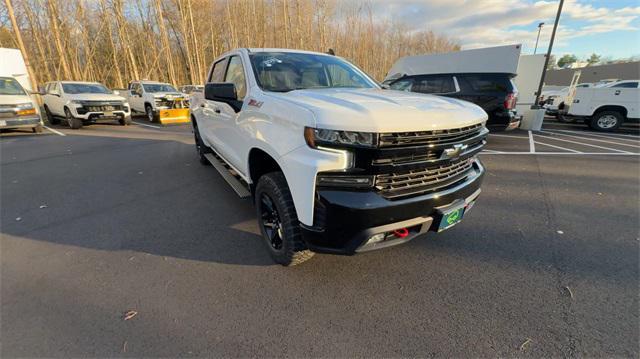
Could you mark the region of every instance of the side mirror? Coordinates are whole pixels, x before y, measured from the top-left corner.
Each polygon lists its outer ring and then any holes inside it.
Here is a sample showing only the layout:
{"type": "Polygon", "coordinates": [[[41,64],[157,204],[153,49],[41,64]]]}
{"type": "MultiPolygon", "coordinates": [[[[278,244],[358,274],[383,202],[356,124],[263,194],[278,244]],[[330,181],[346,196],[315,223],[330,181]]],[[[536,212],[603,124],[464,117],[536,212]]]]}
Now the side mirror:
{"type": "Polygon", "coordinates": [[[235,84],[231,83],[206,83],[204,91],[204,95],[205,99],[214,101],[223,102],[229,102],[238,100],[236,91],[235,84]]]}

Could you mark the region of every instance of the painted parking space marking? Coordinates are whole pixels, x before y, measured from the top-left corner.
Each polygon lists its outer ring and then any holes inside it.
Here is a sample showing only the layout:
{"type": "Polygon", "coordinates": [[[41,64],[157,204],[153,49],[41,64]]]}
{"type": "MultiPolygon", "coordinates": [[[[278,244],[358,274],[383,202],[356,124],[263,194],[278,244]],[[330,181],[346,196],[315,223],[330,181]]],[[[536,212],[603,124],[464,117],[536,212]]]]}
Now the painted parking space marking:
{"type": "Polygon", "coordinates": [[[593,138],[589,137],[572,135],[561,133],[550,132],[544,131],[540,131],[541,133],[545,133],[558,136],[562,136],[584,140],[585,140],[604,143],[613,144],[621,146],[625,146],[637,148],[640,148],[640,146],[636,144],[632,144],[616,142],[597,138],[593,138]]]}
{"type": "Polygon", "coordinates": [[[61,136],[65,136],[67,135],[57,130],[51,128],[47,126],[42,126],[46,129],[52,132],[53,133],[54,133],[61,136]]]}
{"type": "Polygon", "coordinates": [[[536,134],[537,137],[540,137],[549,139],[555,141],[560,141],[570,143],[597,148],[624,153],[633,154],[630,152],[621,150],[609,147],[602,146],[575,141],[564,139],[557,138],[550,136],[536,134]]]}
{"type": "Polygon", "coordinates": [[[613,139],[620,141],[631,141],[636,143],[640,143],[640,136],[629,135],[621,134],[616,134],[614,133],[605,135],[600,133],[595,133],[588,131],[573,131],[569,130],[551,129],[544,129],[544,131],[561,132],[565,132],[575,134],[580,134],[584,136],[591,137],[595,137],[613,139]],[[632,137],[630,138],[622,138],[616,136],[621,136],[632,137]]]}
{"type": "Polygon", "coordinates": [[[479,154],[484,155],[544,155],[578,155],[576,156],[585,155],[605,155],[612,156],[610,155],[617,156],[640,156],[640,153],[623,153],[601,152],[580,152],[576,153],[572,152],[537,152],[533,153],[526,151],[528,152],[489,152],[483,151],[479,154]]]}
{"type": "Polygon", "coordinates": [[[131,121],[135,124],[141,126],[153,128],[158,129],[162,129],[163,127],[147,124],[140,123],[136,121],[131,121]]]}
{"type": "Polygon", "coordinates": [[[532,131],[530,130],[528,131],[529,147],[530,148],[529,152],[533,153],[537,152],[535,150],[535,144],[533,138],[532,131]]]}
{"type": "MultiPolygon", "coordinates": [[[[568,148],[563,147],[546,143],[538,141],[536,141],[534,142],[540,145],[551,147],[553,148],[567,151],[580,154],[580,153],[584,153],[582,152],[568,148]]],[[[541,153],[543,152],[538,152],[541,153]]]]}

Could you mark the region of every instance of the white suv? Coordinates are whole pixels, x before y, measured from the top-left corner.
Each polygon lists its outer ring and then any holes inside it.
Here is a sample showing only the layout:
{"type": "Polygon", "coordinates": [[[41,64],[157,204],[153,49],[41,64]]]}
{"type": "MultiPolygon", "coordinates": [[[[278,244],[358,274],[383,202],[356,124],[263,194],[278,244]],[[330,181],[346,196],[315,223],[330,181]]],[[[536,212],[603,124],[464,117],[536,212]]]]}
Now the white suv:
{"type": "Polygon", "coordinates": [[[122,125],[127,125],[131,123],[131,117],[130,106],[123,97],[114,94],[102,84],[94,82],[53,81],[45,84],[42,94],[44,102],[44,108],[48,121],[52,124],[60,123],[60,118],[65,119],[71,129],[81,128],[85,124],[103,121],[117,121],[122,125]]]}
{"type": "Polygon", "coordinates": [[[471,103],[449,98],[381,89],[377,83],[355,66],[338,57],[319,53],[278,49],[239,49],[225,54],[212,64],[204,91],[192,95],[191,113],[197,151],[203,164],[212,163],[241,197],[253,197],[262,236],[274,260],[282,265],[293,265],[303,262],[316,252],[348,255],[402,243],[428,231],[440,231],[457,224],[479,196],[484,170],[476,156],[485,143],[487,114],[479,107],[471,103]]]}

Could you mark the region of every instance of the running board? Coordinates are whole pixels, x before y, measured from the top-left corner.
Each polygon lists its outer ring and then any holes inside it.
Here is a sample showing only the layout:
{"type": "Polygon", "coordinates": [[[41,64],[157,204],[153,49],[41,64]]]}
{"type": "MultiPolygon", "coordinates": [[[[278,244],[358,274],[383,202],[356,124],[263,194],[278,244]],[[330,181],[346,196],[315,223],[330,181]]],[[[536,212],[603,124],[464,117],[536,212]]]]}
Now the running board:
{"type": "Polygon", "coordinates": [[[206,153],[205,157],[213,166],[220,174],[226,182],[227,182],[240,198],[247,198],[251,196],[251,194],[244,184],[240,180],[230,173],[225,164],[216,158],[214,154],[210,153],[206,153]]]}

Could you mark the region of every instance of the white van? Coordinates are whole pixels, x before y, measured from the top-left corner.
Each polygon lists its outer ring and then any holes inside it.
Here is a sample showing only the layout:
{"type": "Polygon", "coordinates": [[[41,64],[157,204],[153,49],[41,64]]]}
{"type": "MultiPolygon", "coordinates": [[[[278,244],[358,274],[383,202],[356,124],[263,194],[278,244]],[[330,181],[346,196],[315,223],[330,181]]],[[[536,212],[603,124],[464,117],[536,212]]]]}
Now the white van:
{"type": "Polygon", "coordinates": [[[18,49],[0,48],[0,129],[30,128],[35,132],[42,132],[42,121],[40,115],[40,111],[34,96],[33,90],[24,60],[21,53],[18,49]]]}

